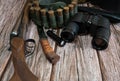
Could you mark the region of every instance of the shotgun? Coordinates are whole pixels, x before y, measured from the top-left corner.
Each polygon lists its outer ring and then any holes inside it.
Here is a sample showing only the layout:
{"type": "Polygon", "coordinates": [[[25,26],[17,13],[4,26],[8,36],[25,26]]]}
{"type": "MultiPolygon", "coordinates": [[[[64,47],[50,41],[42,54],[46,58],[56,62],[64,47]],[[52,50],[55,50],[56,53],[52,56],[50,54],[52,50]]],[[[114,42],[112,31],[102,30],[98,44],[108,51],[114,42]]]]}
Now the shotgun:
{"type": "MultiPolygon", "coordinates": [[[[28,4],[25,4],[28,6],[25,6],[24,10],[21,14],[15,26],[12,31],[11,35],[10,36],[10,48],[12,51],[12,57],[14,68],[14,70],[15,68],[14,73],[12,77],[9,81],[39,81],[37,77],[31,72],[27,66],[27,64],[25,63],[25,44],[29,42],[32,42],[31,40],[33,39],[29,40],[31,41],[28,40],[24,41],[23,37],[24,33],[23,35],[24,28],[26,28],[29,21],[28,22],[29,18],[28,20],[28,14],[27,12],[29,8],[28,4]],[[21,16],[22,15],[24,16],[21,16]]],[[[32,52],[30,51],[29,50],[29,54],[33,53],[33,50],[32,52]]],[[[33,43],[35,44],[35,42],[33,42],[33,43]]],[[[27,54],[28,52],[27,52],[26,54],[29,55],[27,54]]]]}
{"type": "MultiPolygon", "coordinates": [[[[21,14],[18,19],[10,35],[10,40],[12,40],[12,38],[16,37],[20,37],[24,39],[26,38],[24,37],[26,33],[26,32],[29,22],[30,18],[29,20],[29,9],[31,5],[32,7],[32,4],[28,1],[30,0],[27,1],[22,13],[21,14]]],[[[33,39],[29,39],[25,41],[25,55],[27,56],[31,56],[29,55],[33,54],[34,51],[35,50],[35,46],[35,40],[33,39]],[[30,48],[31,48],[30,45],[31,44],[27,45],[29,44],[27,43],[32,43],[33,44],[33,48],[34,50],[28,50],[30,48]]],[[[11,47],[10,48],[11,50],[11,47]]]]}

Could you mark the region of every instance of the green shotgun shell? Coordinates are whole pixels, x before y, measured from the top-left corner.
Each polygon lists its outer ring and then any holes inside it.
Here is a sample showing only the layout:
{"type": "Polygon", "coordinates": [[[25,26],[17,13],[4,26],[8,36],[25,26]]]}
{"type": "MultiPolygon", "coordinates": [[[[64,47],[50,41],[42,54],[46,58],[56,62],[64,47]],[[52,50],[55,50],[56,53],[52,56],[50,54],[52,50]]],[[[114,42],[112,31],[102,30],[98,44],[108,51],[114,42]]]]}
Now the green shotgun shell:
{"type": "Polygon", "coordinates": [[[64,7],[63,14],[64,24],[65,26],[68,22],[70,17],[69,11],[69,7],[64,7]]]}
{"type": "Polygon", "coordinates": [[[41,22],[43,26],[47,29],[49,28],[47,17],[46,12],[48,11],[45,9],[41,9],[41,22]]]}
{"type": "Polygon", "coordinates": [[[74,14],[74,5],[70,4],[68,5],[69,7],[70,18],[74,16],[75,12],[74,14]]]}
{"type": "Polygon", "coordinates": [[[51,28],[57,28],[57,25],[55,15],[53,10],[49,10],[48,13],[49,18],[48,16],[49,20],[49,24],[51,28]]]}
{"type": "Polygon", "coordinates": [[[36,21],[36,14],[35,9],[36,8],[32,7],[30,9],[30,17],[35,24],[37,23],[35,22],[33,21],[36,21]]]}
{"type": "Polygon", "coordinates": [[[35,21],[37,25],[41,25],[41,21],[40,14],[40,7],[35,7],[35,11],[36,19],[35,17],[36,20],[35,21]]]}
{"type": "Polygon", "coordinates": [[[57,25],[60,29],[62,27],[63,23],[63,9],[57,9],[57,25]]]}
{"type": "Polygon", "coordinates": [[[39,7],[39,1],[38,0],[34,0],[33,3],[35,7],[39,7]]]}
{"type": "Polygon", "coordinates": [[[78,11],[77,1],[72,1],[71,5],[72,3],[74,6],[74,12],[75,14],[79,12],[78,11]]]}

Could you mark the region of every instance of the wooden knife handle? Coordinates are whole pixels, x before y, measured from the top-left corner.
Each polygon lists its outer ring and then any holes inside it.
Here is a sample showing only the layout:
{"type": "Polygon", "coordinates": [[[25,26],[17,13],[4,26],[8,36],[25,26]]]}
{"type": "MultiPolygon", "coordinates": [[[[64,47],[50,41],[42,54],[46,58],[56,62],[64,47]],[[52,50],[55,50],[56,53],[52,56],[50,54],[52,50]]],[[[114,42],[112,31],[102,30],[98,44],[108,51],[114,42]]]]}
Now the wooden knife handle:
{"type": "Polygon", "coordinates": [[[61,57],[57,55],[53,50],[49,43],[48,39],[40,39],[40,42],[43,49],[43,51],[47,58],[52,64],[56,64],[56,63],[60,58],[61,57]]]}

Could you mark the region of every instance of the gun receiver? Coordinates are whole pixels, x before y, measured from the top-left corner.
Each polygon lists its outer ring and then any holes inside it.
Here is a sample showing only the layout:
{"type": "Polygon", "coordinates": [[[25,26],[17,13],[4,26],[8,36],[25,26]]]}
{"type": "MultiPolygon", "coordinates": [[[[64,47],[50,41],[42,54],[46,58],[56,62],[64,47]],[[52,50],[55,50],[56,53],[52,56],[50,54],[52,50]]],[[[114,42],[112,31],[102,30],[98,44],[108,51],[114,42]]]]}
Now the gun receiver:
{"type": "Polygon", "coordinates": [[[14,74],[10,80],[11,81],[39,81],[37,77],[31,72],[27,66],[27,64],[25,63],[24,48],[24,40],[22,38],[14,37],[11,41],[12,56],[13,63],[14,67],[15,71],[14,69],[14,74]]]}

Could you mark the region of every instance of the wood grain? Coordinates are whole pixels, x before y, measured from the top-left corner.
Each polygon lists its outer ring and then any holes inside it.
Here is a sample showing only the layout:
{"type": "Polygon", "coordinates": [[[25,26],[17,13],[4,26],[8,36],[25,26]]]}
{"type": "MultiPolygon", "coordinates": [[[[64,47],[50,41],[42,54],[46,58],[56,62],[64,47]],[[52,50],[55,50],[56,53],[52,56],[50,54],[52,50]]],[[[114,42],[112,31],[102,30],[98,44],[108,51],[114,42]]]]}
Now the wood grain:
{"type": "Polygon", "coordinates": [[[79,43],[75,45],[78,45],[77,49],[78,49],[77,57],[78,61],[78,67],[79,71],[78,69],[79,75],[79,77],[81,81],[90,81],[88,80],[97,81],[102,81],[101,72],[100,70],[98,58],[96,50],[93,49],[91,43],[92,37],[88,36],[82,36],[84,37],[79,37],[79,43]],[[81,53],[83,54],[78,54],[81,53]]]}
{"type": "Polygon", "coordinates": [[[60,56],[61,57],[59,62],[54,66],[51,81],[91,81],[89,80],[96,81],[102,81],[101,73],[100,69],[99,64],[97,53],[93,48],[92,50],[91,43],[91,37],[87,36],[81,36],[83,37],[78,36],[80,37],[76,39],[76,41],[71,44],[68,44],[64,47],[63,48],[57,47],[57,50],[56,51],[60,56]]]}
{"type": "Polygon", "coordinates": [[[117,28],[120,26],[116,25],[116,28],[114,24],[114,26],[115,27],[114,29],[111,25],[111,36],[109,44],[109,46],[106,50],[97,52],[99,53],[98,56],[99,54],[99,59],[101,67],[102,74],[103,78],[103,81],[119,81],[120,79],[120,40],[118,35],[120,35],[120,33],[116,33],[119,31],[120,31],[120,28],[117,28]]]}
{"type": "MultiPolygon", "coordinates": [[[[31,22],[30,23],[27,29],[26,34],[26,39],[34,39],[36,42],[36,48],[34,54],[28,57],[26,57],[26,61],[28,65],[28,66],[33,73],[38,77],[39,77],[40,81],[46,81],[50,80],[51,73],[52,69],[52,64],[50,63],[49,62],[46,58],[42,51],[41,45],[39,43],[39,38],[37,30],[37,27],[33,24],[35,23],[31,22]]],[[[11,77],[6,78],[4,77],[9,75],[12,73],[7,71],[9,71],[9,69],[11,69],[10,72],[12,70],[13,72],[13,67],[12,66],[13,65],[9,66],[6,68],[10,68],[6,70],[4,76],[2,80],[5,81],[6,81],[11,77]]],[[[50,42],[50,43],[54,49],[55,43],[54,42],[50,42]]],[[[51,41],[50,38],[49,41],[51,41]]]]}
{"type": "Polygon", "coordinates": [[[9,81],[12,76],[14,72],[13,62],[11,61],[10,61],[3,75],[1,79],[1,81],[9,81]]]}
{"type": "Polygon", "coordinates": [[[1,0],[0,3],[0,77],[2,76],[2,72],[3,73],[8,61],[9,61],[10,56],[11,52],[9,51],[8,50],[10,46],[9,44],[10,38],[10,33],[12,30],[17,20],[20,15],[26,1],[27,0],[1,0]]]}
{"type": "MultiPolygon", "coordinates": [[[[50,63],[49,62],[46,58],[41,47],[40,43],[39,42],[39,38],[37,30],[37,28],[32,21],[30,25],[28,28],[28,30],[26,34],[27,36],[26,35],[27,40],[29,38],[35,39],[36,43],[36,49],[33,55],[29,57],[26,58],[28,65],[32,71],[34,73],[39,77],[40,81],[49,81],[50,79],[52,67],[52,64],[50,63]]],[[[54,49],[55,47],[55,43],[49,39],[50,43],[50,44],[54,49]]]]}

